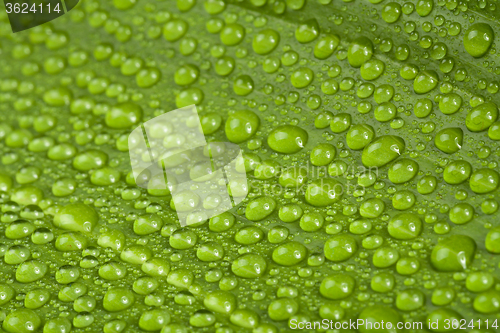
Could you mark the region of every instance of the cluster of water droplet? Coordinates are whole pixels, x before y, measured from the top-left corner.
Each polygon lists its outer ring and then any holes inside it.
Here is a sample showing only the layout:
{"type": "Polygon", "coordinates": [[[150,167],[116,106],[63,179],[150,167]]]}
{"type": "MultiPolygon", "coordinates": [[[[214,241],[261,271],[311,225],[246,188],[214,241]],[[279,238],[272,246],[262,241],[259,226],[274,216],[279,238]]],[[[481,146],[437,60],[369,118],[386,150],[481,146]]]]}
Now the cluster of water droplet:
{"type": "MultiPolygon", "coordinates": [[[[291,322],[361,319],[379,322],[423,322],[439,320],[440,326],[428,331],[445,332],[445,319],[484,321],[497,318],[500,310],[498,196],[500,177],[498,170],[500,127],[496,98],[499,88],[495,33],[499,27],[496,1],[417,0],[413,2],[304,0],[251,0],[247,1],[199,0],[153,1],[117,0],[110,2],[87,0],[59,20],[12,36],[6,15],[0,17],[2,51],[0,85],[0,258],[0,318],[3,330],[10,333],[119,332],[145,331],[178,332],[279,332],[291,322]],[[136,181],[154,183],[155,179],[135,179],[130,171],[128,134],[141,123],[169,111],[196,103],[207,140],[237,142],[244,151],[244,164],[239,167],[248,173],[250,194],[239,208],[194,225],[180,227],[168,189],[136,187],[136,181]]],[[[186,139],[181,133],[163,143],[165,147],[175,147],[186,139]]],[[[158,125],[152,131],[168,133],[175,124],[158,125]]]]}

